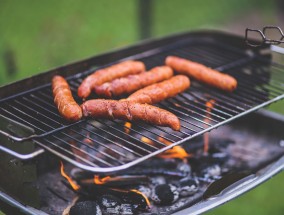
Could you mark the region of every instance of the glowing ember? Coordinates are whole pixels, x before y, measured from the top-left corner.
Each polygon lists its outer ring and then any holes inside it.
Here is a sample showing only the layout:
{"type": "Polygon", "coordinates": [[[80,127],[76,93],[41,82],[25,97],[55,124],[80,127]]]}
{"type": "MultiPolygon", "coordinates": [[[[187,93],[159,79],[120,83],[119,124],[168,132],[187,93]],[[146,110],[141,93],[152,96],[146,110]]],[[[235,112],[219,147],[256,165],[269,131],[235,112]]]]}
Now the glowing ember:
{"type": "Polygon", "coordinates": [[[150,201],[149,200],[146,195],[139,191],[135,189],[132,189],[131,191],[139,194],[144,197],[145,200],[149,208],[151,207],[150,201]]]}
{"type": "Polygon", "coordinates": [[[158,141],[159,141],[167,145],[170,145],[171,143],[171,142],[167,140],[160,136],[158,137],[158,141]]]}
{"type": "Polygon", "coordinates": [[[142,135],[141,140],[142,142],[152,145],[154,145],[154,142],[148,138],[143,136],[142,135]]]}
{"type": "Polygon", "coordinates": [[[79,184],[78,186],[77,183],[72,180],[64,171],[64,166],[62,162],[61,161],[61,166],[60,171],[61,169],[61,175],[68,180],[68,181],[74,190],[79,190],[80,188],[79,184]]]}
{"type": "MultiPolygon", "coordinates": [[[[207,123],[210,123],[210,120],[207,118],[209,118],[211,114],[210,113],[213,107],[214,107],[215,102],[216,101],[212,99],[206,102],[206,108],[207,106],[206,111],[207,109],[206,117],[209,117],[204,119],[206,120],[203,120],[207,123]]],[[[203,151],[206,156],[208,154],[209,146],[209,134],[207,131],[204,135],[204,149],[203,151]]]]}
{"type": "Polygon", "coordinates": [[[190,156],[183,148],[179,146],[176,146],[171,149],[170,149],[159,155],[158,156],[162,158],[178,158],[182,159],[187,158],[190,156]]]}
{"type": "Polygon", "coordinates": [[[89,132],[86,136],[86,138],[84,138],[83,142],[89,144],[90,146],[93,142],[90,137],[90,136],[89,132]]]}
{"type": "Polygon", "coordinates": [[[95,175],[94,178],[94,183],[97,184],[101,184],[99,185],[104,184],[110,179],[110,176],[106,176],[106,177],[100,179],[99,176],[95,175]]]}
{"type": "MultiPolygon", "coordinates": [[[[158,156],[158,157],[165,158],[178,158],[182,159],[190,157],[189,156],[189,154],[180,146],[175,146],[171,149],[170,149],[159,155],[158,156]]],[[[158,140],[161,142],[167,145],[170,145],[171,143],[171,142],[167,140],[160,136],[159,135],[158,140]]]]}
{"type": "Polygon", "coordinates": [[[127,122],[124,124],[125,128],[125,133],[129,134],[130,132],[130,131],[132,124],[130,122],[127,122]]]}

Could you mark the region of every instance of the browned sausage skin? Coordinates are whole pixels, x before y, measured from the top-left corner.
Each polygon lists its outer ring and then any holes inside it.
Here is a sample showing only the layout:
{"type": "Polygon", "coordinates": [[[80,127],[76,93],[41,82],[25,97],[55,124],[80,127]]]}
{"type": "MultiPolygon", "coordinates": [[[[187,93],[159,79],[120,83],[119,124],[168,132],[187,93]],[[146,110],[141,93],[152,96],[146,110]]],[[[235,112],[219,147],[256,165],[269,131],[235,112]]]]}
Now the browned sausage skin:
{"type": "Polygon", "coordinates": [[[97,95],[108,98],[110,98],[114,96],[119,96],[125,94],[129,94],[137,90],[152,84],[168,79],[173,76],[173,71],[170,67],[166,66],[159,66],[154,68],[147,72],[141,73],[136,75],[132,75],[122,78],[116,79],[111,82],[105,83],[99,86],[95,87],[95,91],[97,95]]]}
{"type": "Polygon", "coordinates": [[[174,130],[180,130],[180,122],[178,118],[173,114],[165,110],[151,105],[135,103],[127,101],[122,101],[99,99],[92,99],[94,100],[89,100],[85,102],[81,105],[83,111],[83,115],[87,117],[103,118],[112,119],[119,119],[127,121],[144,121],[148,123],[157,125],[162,126],[166,126],[171,128],[174,130]]]}
{"type": "Polygon", "coordinates": [[[129,96],[126,100],[139,103],[154,104],[171,97],[173,97],[179,93],[183,92],[185,90],[190,86],[190,82],[189,78],[183,75],[178,75],[159,83],[155,84],[149,86],[139,90],[129,96]]]}
{"type": "Polygon", "coordinates": [[[237,82],[236,79],[231,76],[212,69],[205,66],[201,64],[185,59],[178,57],[172,56],[168,56],[165,61],[167,65],[171,67],[177,72],[186,75],[195,79],[203,83],[205,83],[211,86],[213,86],[222,90],[231,92],[231,91],[235,90],[237,86],[237,82]]]}
{"type": "Polygon", "coordinates": [[[82,111],[80,107],[75,101],[72,95],[72,93],[69,86],[67,82],[63,77],[59,76],[54,76],[52,80],[52,88],[54,99],[54,101],[59,111],[60,115],[64,118],[69,121],[77,121],[81,119],[82,117],[82,111]]]}
{"type": "Polygon", "coordinates": [[[84,99],[88,97],[91,93],[92,89],[96,88],[95,87],[107,82],[114,80],[114,79],[123,77],[128,75],[140,73],[144,71],[145,71],[145,66],[143,62],[137,61],[126,61],[119,63],[103,69],[98,70],[84,79],[78,89],[78,96],[84,99]]]}

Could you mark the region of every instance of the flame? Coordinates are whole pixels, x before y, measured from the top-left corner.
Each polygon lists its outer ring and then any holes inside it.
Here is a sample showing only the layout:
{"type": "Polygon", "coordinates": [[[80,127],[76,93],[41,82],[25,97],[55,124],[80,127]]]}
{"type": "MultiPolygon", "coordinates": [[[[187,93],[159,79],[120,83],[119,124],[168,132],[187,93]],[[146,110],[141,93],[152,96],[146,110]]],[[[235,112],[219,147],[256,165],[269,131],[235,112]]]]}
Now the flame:
{"type": "MultiPolygon", "coordinates": [[[[210,113],[213,107],[214,107],[215,102],[216,101],[212,99],[206,102],[206,107],[207,107],[206,109],[208,113],[206,113],[206,117],[209,117],[204,119],[206,120],[203,120],[207,123],[208,123],[211,121],[207,118],[209,118],[211,114],[210,113]]],[[[204,147],[203,152],[206,156],[208,154],[209,148],[209,134],[207,131],[204,135],[204,147]]]]}
{"type": "Polygon", "coordinates": [[[177,103],[174,103],[176,107],[180,107],[182,106],[177,103]]]}
{"type": "Polygon", "coordinates": [[[160,136],[158,137],[158,141],[159,141],[167,145],[170,145],[171,143],[171,142],[167,140],[160,136]]]}
{"type": "Polygon", "coordinates": [[[145,200],[148,206],[148,207],[152,207],[151,206],[150,202],[146,195],[138,190],[134,189],[131,189],[133,190],[129,190],[131,191],[139,194],[144,197],[145,200]]]}
{"type": "Polygon", "coordinates": [[[90,146],[93,142],[90,137],[90,133],[87,133],[86,138],[84,138],[83,142],[89,144],[90,146]]]}
{"type": "Polygon", "coordinates": [[[94,183],[97,184],[101,185],[106,183],[111,177],[110,176],[106,176],[106,177],[100,179],[99,176],[95,175],[94,178],[94,183]]]}
{"type": "Polygon", "coordinates": [[[159,155],[158,156],[162,158],[177,158],[184,159],[189,157],[190,156],[182,147],[178,146],[175,146],[171,149],[170,149],[159,155]]]}
{"type": "Polygon", "coordinates": [[[131,130],[132,124],[129,122],[127,122],[124,124],[125,128],[125,133],[129,134],[130,132],[130,128],[131,130]]]}
{"type": "MultiPolygon", "coordinates": [[[[182,159],[187,158],[190,156],[181,146],[174,146],[174,147],[170,149],[159,155],[158,156],[162,158],[178,158],[182,159]]],[[[171,142],[167,140],[160,136],[159,135],[158,140],[161,142],[167,145],[170,145],[171,143],[171,142]]]]}
{"type": "Polygon", "coordinates": [[[61,175],[66,178],[74,190],[79,190],[80,188],[79,184],[78,186],[77,183],[72,180],[64,171],[64,166],[62,162],[60,162],[61,164],[61,169],[60,167],[61,173],[61,175]]]}
{"type": "Polygon", "coordinates": [[[141,139],[142,142],[152,145],[154,145],[154,142],[150,139],[146,137],[142,136],[141,139]]]}

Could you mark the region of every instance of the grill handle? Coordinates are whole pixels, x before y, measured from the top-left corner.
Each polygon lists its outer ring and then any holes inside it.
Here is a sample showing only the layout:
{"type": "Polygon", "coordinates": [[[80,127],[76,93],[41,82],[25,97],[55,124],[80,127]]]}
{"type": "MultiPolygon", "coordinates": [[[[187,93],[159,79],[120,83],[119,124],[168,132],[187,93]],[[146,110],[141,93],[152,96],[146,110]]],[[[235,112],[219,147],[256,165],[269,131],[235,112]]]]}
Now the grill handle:
{"type": "Polygon", "coordinates": [[[173,215],[192,214],[200,214],[205,212],[216,207],[229,201],[237,197],[261,184],[275,175],[283,171],[284,167],[284,156],[283,156],[265,171],[259,174],[253,174],[245,178],[246,180],[241,179],[242,183],[237,182],[229,187],[232,189],[226,189],[226,191],[221,195],[217,195],[216,197],[208,199],[194,205],[193,206],[178,212],[173,215]]]}

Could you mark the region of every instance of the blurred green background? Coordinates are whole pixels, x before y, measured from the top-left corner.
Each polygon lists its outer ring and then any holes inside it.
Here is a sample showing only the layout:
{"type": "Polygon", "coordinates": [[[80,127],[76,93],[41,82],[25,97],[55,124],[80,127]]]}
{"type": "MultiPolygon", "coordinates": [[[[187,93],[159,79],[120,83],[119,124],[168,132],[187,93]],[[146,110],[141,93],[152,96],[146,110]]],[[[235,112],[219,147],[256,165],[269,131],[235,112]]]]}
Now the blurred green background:
{"type": "MultiPolygon", "coordinates": [[[[0,86],[56,67],[113,49],[130,45],[142,39],[139,15],[142,0],[110,0],[106,1],[90,0],[81,1],[77,0],[51,0],[47,1],[37,0],[0,0],[0,86]]],[[[144,30],[148,29],[149,37],[159,37],[183,31],[189,31],[199,29],[219,29],[237,34],[244,35],[245,27],[258,28],[271,24],[283,27],[283,5],[282,1],[254,0],[221,0],[217,1],[209,0],[196,1],[190,0],[154,0],[146,2],[151,5],[146,12],[144,18],[150,20],[151,25],[144,26],[144,30]]],[[[284,204],[282,203],[284,186],[282,182],[284,178],[283,173],[260,187],[233,201],[208,213],[209,214],[284,214],[284,204]]],[[[284,113],[283,102],[271,106],[272,110],[284,113]]]]}

